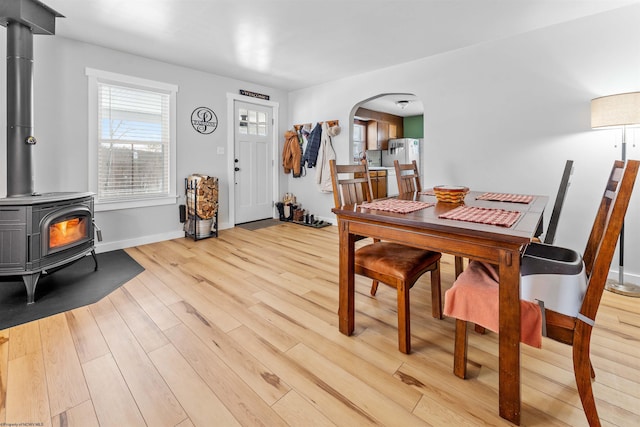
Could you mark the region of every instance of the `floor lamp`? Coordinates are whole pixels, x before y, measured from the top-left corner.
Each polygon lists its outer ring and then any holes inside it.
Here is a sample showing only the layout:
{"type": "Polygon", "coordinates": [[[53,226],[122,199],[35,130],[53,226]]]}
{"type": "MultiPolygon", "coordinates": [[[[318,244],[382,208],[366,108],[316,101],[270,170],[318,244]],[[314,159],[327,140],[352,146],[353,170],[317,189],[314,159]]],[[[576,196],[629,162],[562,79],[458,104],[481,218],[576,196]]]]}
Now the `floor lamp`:
{"type": "MultiPolygon", "coordinates": [[[[627,127],[640,125],[640,92],[632,92],[613,95],[596,98],[591,101],[591,124],[592,128],[622,128],[621,160],[626,163],[626,139],[627,127]]],[[[640,286],[638,285],[624,282],[624,224],[619,237],[619,276],[618,281],[610,280],[607,282],[606,289],[612,292],[634,297],[640,297],[640,286]]]]}

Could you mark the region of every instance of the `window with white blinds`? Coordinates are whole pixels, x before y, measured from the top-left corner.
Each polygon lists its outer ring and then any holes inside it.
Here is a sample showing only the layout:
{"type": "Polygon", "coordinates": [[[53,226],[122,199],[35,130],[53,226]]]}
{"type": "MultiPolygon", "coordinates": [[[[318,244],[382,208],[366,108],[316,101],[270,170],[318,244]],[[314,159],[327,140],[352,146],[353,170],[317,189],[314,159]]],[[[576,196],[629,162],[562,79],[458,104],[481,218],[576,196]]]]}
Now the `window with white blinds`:
{"type": "Polygon", "coordinates": [[[175,167],[175,142],[174,119],[175,91],[161,85],[122,76],[119,80],[111,72],[106,76],[101,73],[89,74],[95,96],[94,103],[96,107],[95,140],[95,166],[94,191],[96,195],[96,203],[115,203],[136,201],[139,206],[140,201],[159,199],[175,196],[175,167]]]}

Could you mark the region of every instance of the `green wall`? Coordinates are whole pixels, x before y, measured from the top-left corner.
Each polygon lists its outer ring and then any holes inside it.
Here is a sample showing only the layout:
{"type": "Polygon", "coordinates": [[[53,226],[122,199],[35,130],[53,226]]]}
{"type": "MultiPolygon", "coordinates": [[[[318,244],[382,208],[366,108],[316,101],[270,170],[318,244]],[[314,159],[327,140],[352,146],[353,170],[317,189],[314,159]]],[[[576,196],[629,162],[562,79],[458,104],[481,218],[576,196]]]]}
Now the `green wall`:
{"type": "Polygon", "coordinates": [[[424,122],[424,118],[423,114],[418,116],[413,116],[403,118],[403,137],[408,138],[423,138],[424,122]]]}

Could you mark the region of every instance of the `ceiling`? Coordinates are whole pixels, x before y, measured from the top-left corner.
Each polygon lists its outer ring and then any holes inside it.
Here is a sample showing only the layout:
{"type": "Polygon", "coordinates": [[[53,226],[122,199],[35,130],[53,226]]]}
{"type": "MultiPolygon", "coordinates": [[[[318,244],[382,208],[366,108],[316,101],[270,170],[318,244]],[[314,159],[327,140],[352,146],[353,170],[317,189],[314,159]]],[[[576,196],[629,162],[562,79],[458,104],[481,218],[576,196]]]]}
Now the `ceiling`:
{"type": "MultiPolygon", "coordinates": [[[[422,115],[424,111],[423,103],[414,94],[382,94],[382,95],[358,105],[360,107],[377,112],[381,112],[403,117],[422,115]],[[399,104],[398,101],[409,101],[405,104],[399,104]]],[[[368,120],[370,117],[360,115],[355,117],[364,120],[368,120]]]]}
{"type": "Polygon", "coordinates": [[[476,44],[506,37],[636,3],[640,0],[42,0],[45,4],[66,17],[57,19],[56,36],[78,40],[133,54],[266,86],[290,91],[430,56],[476,44]]]}

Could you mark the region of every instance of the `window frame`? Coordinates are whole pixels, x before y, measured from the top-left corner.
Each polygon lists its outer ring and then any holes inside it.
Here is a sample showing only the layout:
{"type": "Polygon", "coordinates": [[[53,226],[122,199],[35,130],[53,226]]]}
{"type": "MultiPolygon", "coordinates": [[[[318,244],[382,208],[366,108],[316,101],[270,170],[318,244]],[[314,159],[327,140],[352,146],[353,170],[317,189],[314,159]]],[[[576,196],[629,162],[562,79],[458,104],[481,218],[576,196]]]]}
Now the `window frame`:
{"type": "Polygon", "coordinates": [[[361,154],[365,154],[368,148],[367,131],[367,122],[362,120],[356,119],[354,118],[352,125],[353,129],[353,138],[351,146],[352,153],[351,157],[355,163],[359,163],[361,159],[356,159],[356,152],[355,147],[357,143],[361,144],[363,149],[361,154]],[[355,137],[355,126],[361,127],[361,139],[356,141],[355,137]]]}
{"type": "Polygon", "coordinates": [[[178,89],[177,85],[140,78],[117,73],[94,69],[86,67],[85,72],[88,78],[88,140],[89,144],[88,151],[88,186],[90,191],[96,194],[94,205],[94,211],[104,211],[176,204],[178,199],[176,177],[177,160],[176,101],[178,89]],[[170,97],[169,112],[169,183],[168,195],[144,197],[134,196],[120,200],[102,200],[98,199],[98,125],[99,110],[98,101],[98,82],[145,90],[168,93],[170,97]]]}

